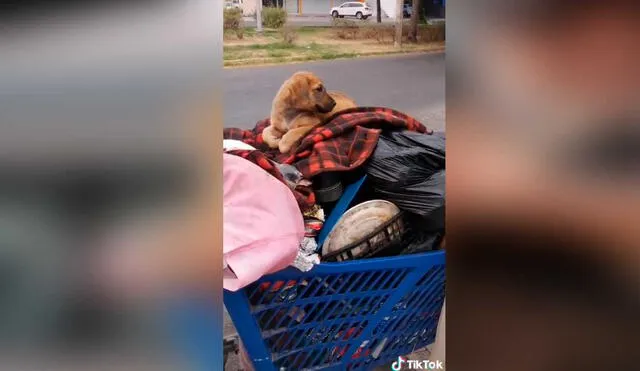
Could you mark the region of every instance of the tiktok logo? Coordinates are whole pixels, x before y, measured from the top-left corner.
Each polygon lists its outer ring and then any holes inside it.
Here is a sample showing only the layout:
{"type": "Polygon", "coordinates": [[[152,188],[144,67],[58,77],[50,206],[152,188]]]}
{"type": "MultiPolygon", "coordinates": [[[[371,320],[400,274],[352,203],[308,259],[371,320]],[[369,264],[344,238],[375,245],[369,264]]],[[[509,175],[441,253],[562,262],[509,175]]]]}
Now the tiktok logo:
{"type": "Polygon", "coordinates": [[[412,370],[444,370],[444,364],[442,361],[418,360],[408,360],[402,357],[398,357],[397,361],[392,363],[391,368],[394,371],[399,371],[403,369],[412,370]]]}
{"type": "Polygon", "coordinates": [[[392,363],[391,368],[394,371],[398,371],[402,370],[403,366],[406,361],[404,358],[400,357],[398,357],[398,360],[392,363]]]}

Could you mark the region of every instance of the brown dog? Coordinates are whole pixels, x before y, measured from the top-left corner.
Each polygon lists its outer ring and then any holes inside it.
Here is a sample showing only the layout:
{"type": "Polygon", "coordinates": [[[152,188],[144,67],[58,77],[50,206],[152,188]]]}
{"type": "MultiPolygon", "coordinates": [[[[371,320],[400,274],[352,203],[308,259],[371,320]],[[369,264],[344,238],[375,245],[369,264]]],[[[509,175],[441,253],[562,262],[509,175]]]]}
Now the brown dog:
{"type": "Polygon", "coordinates": [[[336,92],[327,92],[323,83],[317,76],[310,72],[297,72],[284,82],[273,101],[270,119],[270,126],[264,129],[262,135],[265,142],[270,148],[279,148],[280,152],[286,153],[292,150],[308,132],[318,125],[323,123],[326,119],[335,113],[348,108],[356,107],[356,103],[349,97],[342,93],[336,92]]]}

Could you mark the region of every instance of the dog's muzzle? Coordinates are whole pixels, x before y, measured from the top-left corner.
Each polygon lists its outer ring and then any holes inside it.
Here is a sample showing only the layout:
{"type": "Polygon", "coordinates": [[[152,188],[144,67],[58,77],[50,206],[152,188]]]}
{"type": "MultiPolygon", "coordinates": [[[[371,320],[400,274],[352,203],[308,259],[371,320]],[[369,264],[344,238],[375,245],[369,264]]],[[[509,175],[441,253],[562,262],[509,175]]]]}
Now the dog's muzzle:
{"type": "Polygon", "coordinates": [[[331,112],[336,105],[336,101],[333,99],[332,98],[328,106],[321,105],[317,105],[317,109],[322,113],[326,113],[331,112]]]}

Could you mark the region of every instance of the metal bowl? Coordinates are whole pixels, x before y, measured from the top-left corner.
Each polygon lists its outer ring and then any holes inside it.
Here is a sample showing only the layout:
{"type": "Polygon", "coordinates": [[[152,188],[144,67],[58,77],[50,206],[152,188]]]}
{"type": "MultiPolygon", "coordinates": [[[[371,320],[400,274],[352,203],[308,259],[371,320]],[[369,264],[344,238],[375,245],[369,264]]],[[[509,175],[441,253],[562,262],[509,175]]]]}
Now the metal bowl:
{"type": "MultiPolygon", "coordinates": [[[[322,254],[323,256],[339,250],[351,244],[362,240],[395,216],[400,213],[400,209],[394,204],[385,200],[372,200],[357,205],[346,211],[338,221],[333,229],[329,234],[322,247],[322,254]]],[[[352,254],[357,255],[361,254],[360,247],[356,247],[352,254]]]]}

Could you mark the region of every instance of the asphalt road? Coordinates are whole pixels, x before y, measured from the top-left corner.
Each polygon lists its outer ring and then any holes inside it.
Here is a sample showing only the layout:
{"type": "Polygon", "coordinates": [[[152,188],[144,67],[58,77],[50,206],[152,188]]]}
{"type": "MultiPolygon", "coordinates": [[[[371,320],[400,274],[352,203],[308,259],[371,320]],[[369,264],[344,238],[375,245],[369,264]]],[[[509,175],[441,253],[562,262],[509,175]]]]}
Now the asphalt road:
{"type": "Polygon", "coordinates": [[[445,55],[441,53],[353,59],[282,65],[225,69],[223,73],[224,91],[224,119],[225,127],[252,128],[257,121],[269,116],[272,100],[283,81],[296,71],[307,70],[315,73],[322,78],[329,90],[341,90],[353,97],[360,106],[382,106],[392,108],[413,116],[435,130],[445,130],[445,55]]]}

